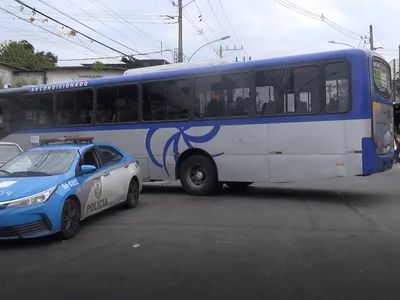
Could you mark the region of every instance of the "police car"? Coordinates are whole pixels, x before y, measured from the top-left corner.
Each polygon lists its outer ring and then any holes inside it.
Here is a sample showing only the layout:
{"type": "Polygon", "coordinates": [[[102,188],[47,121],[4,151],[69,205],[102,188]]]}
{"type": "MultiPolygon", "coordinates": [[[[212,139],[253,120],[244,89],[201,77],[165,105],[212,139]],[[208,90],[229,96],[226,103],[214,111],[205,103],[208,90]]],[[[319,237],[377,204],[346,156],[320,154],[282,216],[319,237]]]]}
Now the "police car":
{"type": "Polygon", "coordinates": [[[139,202],[139,195],[142,189],[142,183],[140,173],[140,168],[136,159],[115,146],[103,143],[93,143],[93,138],[77,137],[79,138],[67,138],[45,139],[40,141],[40,146],[29,150],[18,155],[3,165],[0,169],[0,239],[8,239],[31,238],[57,233],[64,239],[71,239],[76,233],[82,220],[113,206],[124,203],[127,208],[135,208],[139,202]]]}

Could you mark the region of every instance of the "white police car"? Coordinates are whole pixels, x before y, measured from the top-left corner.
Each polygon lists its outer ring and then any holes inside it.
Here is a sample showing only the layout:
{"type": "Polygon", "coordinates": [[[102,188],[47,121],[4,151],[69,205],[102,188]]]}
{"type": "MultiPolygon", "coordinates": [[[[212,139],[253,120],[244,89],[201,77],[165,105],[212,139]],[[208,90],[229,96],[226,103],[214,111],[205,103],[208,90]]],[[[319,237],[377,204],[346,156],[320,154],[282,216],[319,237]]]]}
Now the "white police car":
{"type": "Polygon", "coordinates": [[[130,208],[136,207],[139,202],[139,195],[142,189],[142,184],[139,165],[134,157],[130,156],[120,149],[109,144],[92,142],[93,138],[66,138],[41,140],[41,146],[29,150],[18,155],[3,165],[0,169],[0,239],[8,239],[31,238],[58,233],[64,240],[74,237],[79,227],[80,221],[99,212],[121,203],[130,208]]]}

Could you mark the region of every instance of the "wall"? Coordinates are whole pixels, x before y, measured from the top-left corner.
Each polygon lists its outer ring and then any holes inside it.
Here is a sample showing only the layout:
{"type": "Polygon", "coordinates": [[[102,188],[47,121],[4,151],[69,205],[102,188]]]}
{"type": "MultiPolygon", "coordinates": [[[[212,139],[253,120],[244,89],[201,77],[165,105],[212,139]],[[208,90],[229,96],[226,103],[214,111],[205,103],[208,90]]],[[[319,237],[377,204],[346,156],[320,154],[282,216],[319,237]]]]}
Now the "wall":
{"type": "Polygon", "coordinates": [[[44,84],[45,73],[43,72],[18,72],[14,77],[14,84],[19,84],[23,83],[23,85],[37,85],[44,84]]]}
{"type": "Polygon", "coordinates": [[[5,85],[11,85],[13,82],[13,69],[5,66],[0,65],[0,85],[1,83],[0,89],[5,87],[5,85]]]}
{"type": "MultiPolygon", "coordinates": [[[[81,80],[86,80],[98,77],[99,72],[93,70],[87,69],[70,69],[64,68],[66,69],[47,70],[47,84],[60,83],[81,80]]],[[[101,77],[111,77],[123,75],[124,70],[105,70],[100,72],[100,78],[101,77]]]]}

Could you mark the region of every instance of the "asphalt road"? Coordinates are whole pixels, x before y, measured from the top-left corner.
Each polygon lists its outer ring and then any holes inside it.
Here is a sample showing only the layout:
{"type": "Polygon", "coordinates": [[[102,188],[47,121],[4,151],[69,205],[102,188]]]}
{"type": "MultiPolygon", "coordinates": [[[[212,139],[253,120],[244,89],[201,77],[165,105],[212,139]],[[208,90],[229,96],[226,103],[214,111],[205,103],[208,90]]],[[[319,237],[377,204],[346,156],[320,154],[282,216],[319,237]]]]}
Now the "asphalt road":
{"type": "Polygon", "coordinates": [[[364,178],[326,180],[300,185],[285,185],[253,186],[245,194],[226,189],[219,195],[206,198],[188,196],[177,186],[146,186],[138,209],[128,210],[117,208],[84,222],[81,231],[75,239],[65,242],[49,238],[39,240],[7,243],[0,246],[0,299],[87,299],[174,299],[208,299],[252,299],[335,299],[398,299],[400,291],[400,199],[399,195],[400,167],[395,167],[392,171],[364,178]]]}

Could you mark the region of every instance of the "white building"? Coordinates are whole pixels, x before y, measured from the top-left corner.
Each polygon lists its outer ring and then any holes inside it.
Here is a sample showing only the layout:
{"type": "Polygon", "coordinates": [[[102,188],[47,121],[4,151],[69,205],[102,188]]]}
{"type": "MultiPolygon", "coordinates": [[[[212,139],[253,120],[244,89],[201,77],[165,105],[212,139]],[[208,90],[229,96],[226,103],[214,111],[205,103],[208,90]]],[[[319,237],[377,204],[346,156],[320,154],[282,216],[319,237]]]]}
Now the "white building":
{"type": "MultiPolygon", "coordinates": [[[[120,76],[128,69],[139,68],[143,66],[138,63],[133,63],[105,64],[101,71],[98,71],[94,69],[92,64],[84,64],[77,66],[59,66],[51,68],[46,68],[39,71],[33,71],[8,64],[0,62],[0,88],[19,87],[25,85],[30,85],[51,84],[98,78],[120,76]]],[[[147,60],[142,60],[151,66],[167,64],[169,63],[162,59],[151,59],[147,60]]]]}
{"type": "Polygon", "coordinates": [[[390,75],[392,75],[392,79],[400,78],[399,77],[399,61],[398,59],[394,59],[389,62],[392,74],[390,75]]]}

